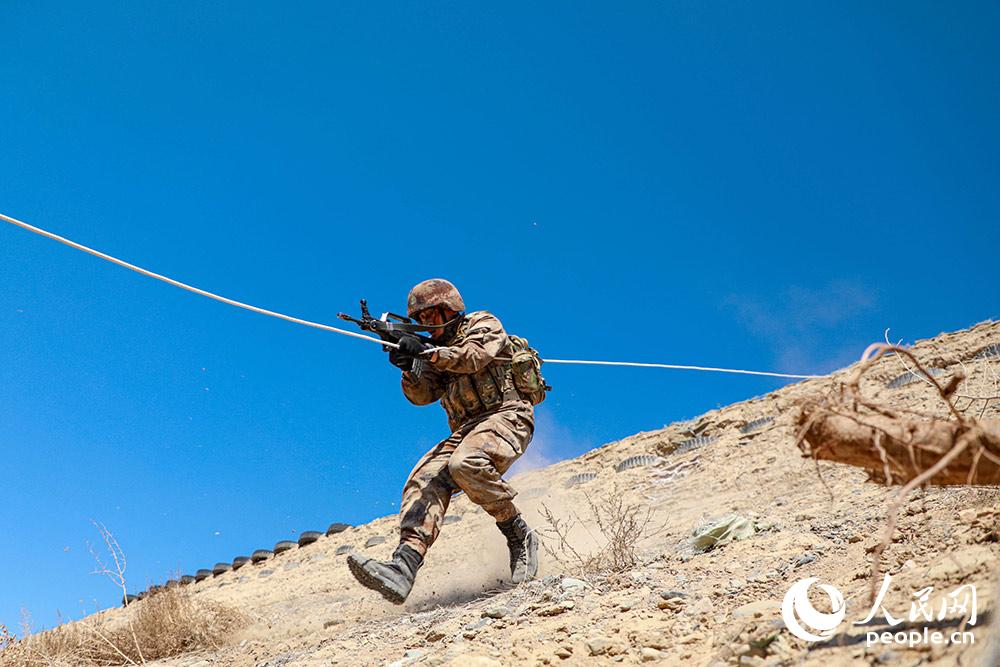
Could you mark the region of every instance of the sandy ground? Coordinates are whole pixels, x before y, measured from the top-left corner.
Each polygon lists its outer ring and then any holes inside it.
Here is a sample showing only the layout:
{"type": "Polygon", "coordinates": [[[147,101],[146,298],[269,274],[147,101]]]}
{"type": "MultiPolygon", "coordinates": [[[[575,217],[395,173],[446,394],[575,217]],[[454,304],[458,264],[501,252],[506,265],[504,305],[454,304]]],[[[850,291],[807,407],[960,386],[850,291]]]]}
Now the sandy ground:
{"type": "MultiPolygon", "coordinates": [[[[802,458],[791,426],[797,398],[826,391],[843,371],[824,379],[807,381],[652,432],[641,433],[511,481],[521,492],[519,503],[533,526],[545,525],[538,511],[544,503],[558,518],[590,520],[586,500],[613,494],[650,509],[659,532],[641,541],[641,563],[619,575],[589,576],[544,554],[540,579],[515,589],[505,588],[506,548],[493,522],[463,496],[455,500],[441,538],[431,551],[408,603],[398,608],[355,584],[344,563],[346,547],[386,558],[395,547],[396,517],[386,517],[244,568],[192,585],[196,597],[233,605],[255,620],[228,648],[158,663],[175,667],[218,665],[477,665],[598,664],[791,665],[916,664],[978,665],[986,651],[1000,545],[996,531],[1000,492],[989,488],[923,489],[910,496],[883,564],[893,578],[883,606],[906,627],[921,630],[926,623],[906,619],[915,593],[931,586],[930,603],[939,606],[943,595],[966,583],[977,586],[978,616],[972,645],[904,647],[866,644],[866,631],[887,629],[882,613],[871,628],[851,625],[868,614],[871,558],[892,491],[866,481],[864,471],[802,458]],[[835,586],[847,598],[847,617],[831,640],[811,644],[790,634],[778,611],[788,587],[807,576],[835,586]],[[750,538],[698,554],[691,548],[691,531],[706,521],[731,512],[752,519],[762,529],[750,538]],[[661,456],[657,463],[616,473],[618,462],[640,453],[661,456]],[[595,473],[595,478],[567,489],[567,479],[581,472],[595,473]],[[682,452],[677,447],[697,434],[709,442],[682,452]],[[748,421],[774,417],[751,434],[740,431],[748,421]],[[386,538],[382,544],[365,547],[372,537],[386,538]]],[[[988,323],[918,343],[913,349],[920,359],[949,373],[965,365],[967,392],[994,395],[1000,359],[970,361],[978,350],[1000,341],[1000,323],[988,323]]],[[[921,380],[891,390],[885,384],[905,371],[897,358],[882,359],[864,381],[865,392],[881,401],[945,416],[943,405],[921,380]]],[[[574,530],[570,540],[582,551],[602,541],[595,526],[574,530]]],[[[931,627],[949,632],[959,628],[961,614],[951,614],[931,627]]],[[[1000,418],[1000,400],[984,416],[1000,418]]],[[[822,610],[822,592],[810,597],[822,610]]]]}

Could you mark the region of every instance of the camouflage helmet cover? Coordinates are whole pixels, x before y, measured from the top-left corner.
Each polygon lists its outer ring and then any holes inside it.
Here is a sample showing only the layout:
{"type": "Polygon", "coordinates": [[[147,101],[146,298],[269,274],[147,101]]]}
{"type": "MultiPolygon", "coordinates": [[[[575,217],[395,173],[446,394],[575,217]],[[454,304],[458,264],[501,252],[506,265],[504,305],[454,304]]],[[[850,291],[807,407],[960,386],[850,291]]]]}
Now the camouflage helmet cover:
{"type": "Polygon", "coordinates": [[[443,306],[455,312],[463,312],[465,308],[464,302],[456,287],[449,281],[437,278],[424,281],[413,287],[409,292],[407,306],[408,316],[414,318],[419,311],[438,306],[443,306]]]}

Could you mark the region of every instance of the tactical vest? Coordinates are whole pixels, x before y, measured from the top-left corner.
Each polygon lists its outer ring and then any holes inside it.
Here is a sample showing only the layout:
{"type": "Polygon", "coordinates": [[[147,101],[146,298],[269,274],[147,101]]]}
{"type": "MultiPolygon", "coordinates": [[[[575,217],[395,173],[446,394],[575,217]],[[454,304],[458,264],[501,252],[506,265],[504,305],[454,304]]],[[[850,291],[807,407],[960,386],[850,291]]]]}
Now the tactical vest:
{"type": "MultiPolygon", "coordinates": [[[[510,361],[494,361],[479,371],[471,374],[448,373],[446,381],[445,390],[441,403],[447,414],[451,428],[456,428],[469,421],[498,408],[505,403],[522,399],[515,388],[510,361]]],[[[459,327],[454,344],[461,341],[467,332],[470,321],[466,320],[459,327]]],[[[497,357],[510,359],[511,354],[511,345],[509,341],[497,357]]]]}

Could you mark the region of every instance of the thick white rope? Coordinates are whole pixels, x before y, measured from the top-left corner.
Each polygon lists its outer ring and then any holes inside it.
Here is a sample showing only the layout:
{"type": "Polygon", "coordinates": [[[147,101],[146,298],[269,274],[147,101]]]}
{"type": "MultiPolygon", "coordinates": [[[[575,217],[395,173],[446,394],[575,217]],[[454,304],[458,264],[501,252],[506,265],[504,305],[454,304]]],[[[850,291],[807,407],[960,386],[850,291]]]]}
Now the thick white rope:
{"type": "Polygon", "coordinates": [[[45,237],[141,274],[205,297],[243,309],[295,323],[398,348],[394,343],[388,343],[380,339],[322,324],[290,316],[233,300],[183,283],[116,258],[19,220],[0,214],[0,219],[34,233],[45,237]]]}
{"type": "Polygon", "coordinates": [[[671,369],[678,370],[686,370],[740,374],[797,379],[811,379],[825,377],[818,375],[804,375],[734,369],[656,363],[626,362],[579,360],[545,359],[545,363],[558,364],[597,365],[622,366],[671,369]]]}
{"type": "MultiPolygon", "coordinates": [[[[398,347],[398,345],[373,337],[261,308],[209,292],[137,266],[24,222],[0,213],[0,219],[21,228],[146,276],[185,290],[229,305],[294,323],[348,336],[391,347],[398,347]]],[[[816,375],[803,375],[721,368],[651,363],[577,360],[545,359],[545,363],[586,365],[622,366],[657,368],[752,375],[796,379],[809,379],[823,377],[816,375]]]]}

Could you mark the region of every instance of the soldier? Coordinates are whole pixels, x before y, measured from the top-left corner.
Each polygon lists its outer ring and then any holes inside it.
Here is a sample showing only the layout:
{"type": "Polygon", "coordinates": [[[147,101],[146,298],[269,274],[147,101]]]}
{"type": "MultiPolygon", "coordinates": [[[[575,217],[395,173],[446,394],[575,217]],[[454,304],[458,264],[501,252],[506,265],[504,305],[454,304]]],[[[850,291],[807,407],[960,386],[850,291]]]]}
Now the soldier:
{"type": "Polygon", "coordinates": [[[408,295],[408,315],[421,324],[432,327],[433,346],[411,338],[403,338],[399,350],[390,350],[389,361],[402,370],[402,391],[411,403],[423,406],[440,400],[447,414],[452,434],[425,454],[414,467],[404,486],[400,510],[400,543],[390,561],[378,561],[351,553],[347,560],[351,571],[361,584],[376,591],[395,605],[405,602],[426,552],[438,535],[452,494],[460,490],[493,517],[509,546],[512,582],[519,583],[532,579],[537,571],[537,539],[512,501],[516,491],[501,477],[524,452],[534,431],[533,403],[517,391],[511,370],[512,343],[498,319],[485,310],[466,314],[463,299],[454,285],[443,279],[430,279],[415,286],[408,295]]]}

